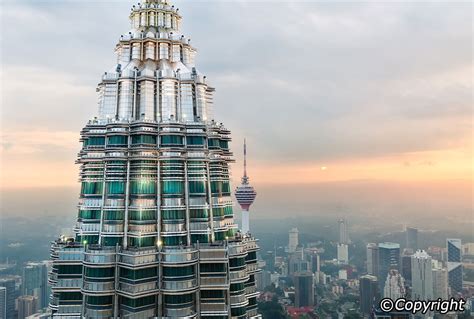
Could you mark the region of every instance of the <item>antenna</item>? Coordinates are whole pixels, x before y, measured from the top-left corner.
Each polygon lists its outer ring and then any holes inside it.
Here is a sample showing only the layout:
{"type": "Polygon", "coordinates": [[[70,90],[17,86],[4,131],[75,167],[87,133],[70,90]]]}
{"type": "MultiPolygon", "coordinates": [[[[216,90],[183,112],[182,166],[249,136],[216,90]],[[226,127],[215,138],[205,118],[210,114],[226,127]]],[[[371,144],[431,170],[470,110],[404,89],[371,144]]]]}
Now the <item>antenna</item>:
{"type": "Polygon", "coordinates": [[[246,179],[247,175],[247,159],[246,161],[247,152],[246,143],[246,139],[244,139],[244,176],[246,179]]]}

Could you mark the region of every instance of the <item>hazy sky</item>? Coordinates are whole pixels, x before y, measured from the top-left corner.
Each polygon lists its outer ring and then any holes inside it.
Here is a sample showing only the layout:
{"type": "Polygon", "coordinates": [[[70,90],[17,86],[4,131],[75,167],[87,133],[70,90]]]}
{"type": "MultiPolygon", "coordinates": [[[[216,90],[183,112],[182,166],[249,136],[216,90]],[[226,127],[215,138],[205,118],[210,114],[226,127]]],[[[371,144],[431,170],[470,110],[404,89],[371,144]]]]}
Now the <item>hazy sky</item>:
{"type": "MultiPolygon", "coordinates": [[[[407,185],[414,195],[433,186],[439,191],[422,194],[429,199],[444,193],[465,211],[472,212],[472,110],[472,2],[429,2],[237,1],[217,1],[175,0],[184,18],[183,29],[198,50],[197,66],[216,88],[215,118],[232,130],[237,161],[233,171],[235,182],[241,174],[241,143],[244,137],[248,139],[251,182],[260,189],[258,201],[269,201],[277,197],[282,187],[298,199],[301,187],[332,183],[343,186],[345,181],[369,181],[353,188],[369,197],[377,181],[386,185],[407,185]]],[[[42,187],[73,187],[77,185],[78,167],[73,164],[79,149],[79,131],[97,111],[96,86],[102,73],[115,67],[114,47],[121,35],[129,30],[128,14],[133,1],[33,1],[5,0],[1,5],[2,38],[1,173],[1,188],[9,190],[42,187]]],[[[336,198],[344,188],[336,188],[330,196],[336,198]]],[[[345,203],[350,211],[351,199],[345,203]]]]}

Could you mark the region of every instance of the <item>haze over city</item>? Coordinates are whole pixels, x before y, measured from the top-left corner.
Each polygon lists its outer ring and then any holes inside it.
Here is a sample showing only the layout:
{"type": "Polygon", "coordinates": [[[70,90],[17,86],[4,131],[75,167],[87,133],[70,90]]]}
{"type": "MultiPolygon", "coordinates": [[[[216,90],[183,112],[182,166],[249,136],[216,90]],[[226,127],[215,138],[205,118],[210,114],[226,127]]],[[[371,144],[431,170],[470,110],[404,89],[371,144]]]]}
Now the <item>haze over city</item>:
{"type": "MultiPolygon", "coordinates": [[[[176,1],[176,5],[188,15],[183,27],[192,33],[192,41],[198,48],[199,69],[203,70],[216,88],[215,115],[233,130],[233,148],[237,161],[233,166],[233,181],[236,186],[241,174],[242,163],[241,143],[246,136],[249,146],[249,171],[253,184],[260,190],[254,218],[283,217],[292,206],[295,214],[310,215],[341,209],[340,214],[393,214],[470,217],[472,213],[472,182],[471,17],[468,3],[345,3],[214,1],[176,1]]],[[[2,26],[16,25],[4,33],[2,51],[2,176],[2,214],[32,216],[47,211],[59,214],[70,214],[74,209],[74,197],[78,192],[78,167],[74,165],[80,129],[85,122],[97,113],[95,88],[101,73],[114,66],[112,51],[120,32],[127,32],[127,25],[118,17],[128,13],[129,3],[125,1],[40,1],[6,1],[2,6],[2,26]],[[30,207],[16,200],[25,195],[40,197],[45,205],[30,207]],[[67,203],[56,197],[54,187],[72,198],[67,203]],[[23,94],[26,87],[32,94],[23,94]]]]}

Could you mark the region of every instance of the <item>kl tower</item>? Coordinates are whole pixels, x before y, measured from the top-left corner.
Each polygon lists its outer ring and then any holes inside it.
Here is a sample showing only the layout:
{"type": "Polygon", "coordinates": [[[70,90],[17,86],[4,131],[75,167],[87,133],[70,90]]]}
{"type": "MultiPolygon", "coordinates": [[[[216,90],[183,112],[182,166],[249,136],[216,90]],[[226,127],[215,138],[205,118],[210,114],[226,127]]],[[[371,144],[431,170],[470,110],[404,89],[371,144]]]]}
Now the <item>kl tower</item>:
{"type": "Polygon", "coordinates": [[[252,205],[255,199],[257,194],[253,187],[249,183],[249,179],[247,175],[247,164],[246,157],[247,155],[246,142],[244,139],[244,174],[242,178],[242,182],[240,186],[236,190],[235,194],[236,198],[242,209],[242,227],[241,229],[243,234],[247,234],[250,230],[249,211],[250,206],[252,205]]]}

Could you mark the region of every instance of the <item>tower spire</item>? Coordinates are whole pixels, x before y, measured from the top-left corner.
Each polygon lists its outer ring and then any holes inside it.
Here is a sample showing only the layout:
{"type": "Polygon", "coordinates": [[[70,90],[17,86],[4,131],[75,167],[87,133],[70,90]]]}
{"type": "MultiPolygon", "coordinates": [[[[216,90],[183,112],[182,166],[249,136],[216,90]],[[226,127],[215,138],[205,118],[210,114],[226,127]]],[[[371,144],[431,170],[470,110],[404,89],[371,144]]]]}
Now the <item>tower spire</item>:
{"type": "Polygon", "coordinates": [[[244,139],[244,177],[247,177],[247,162],[246,158],[247,154],[246,139],[244,139]]]}
{"type": "Polygon", "coordinates": [[[249,179],[247,173],[247,154],[246,139],[244,139],[244,174],[242,178],[242,184],[246,184],[245,185],[249,183],[249,179]]]}

